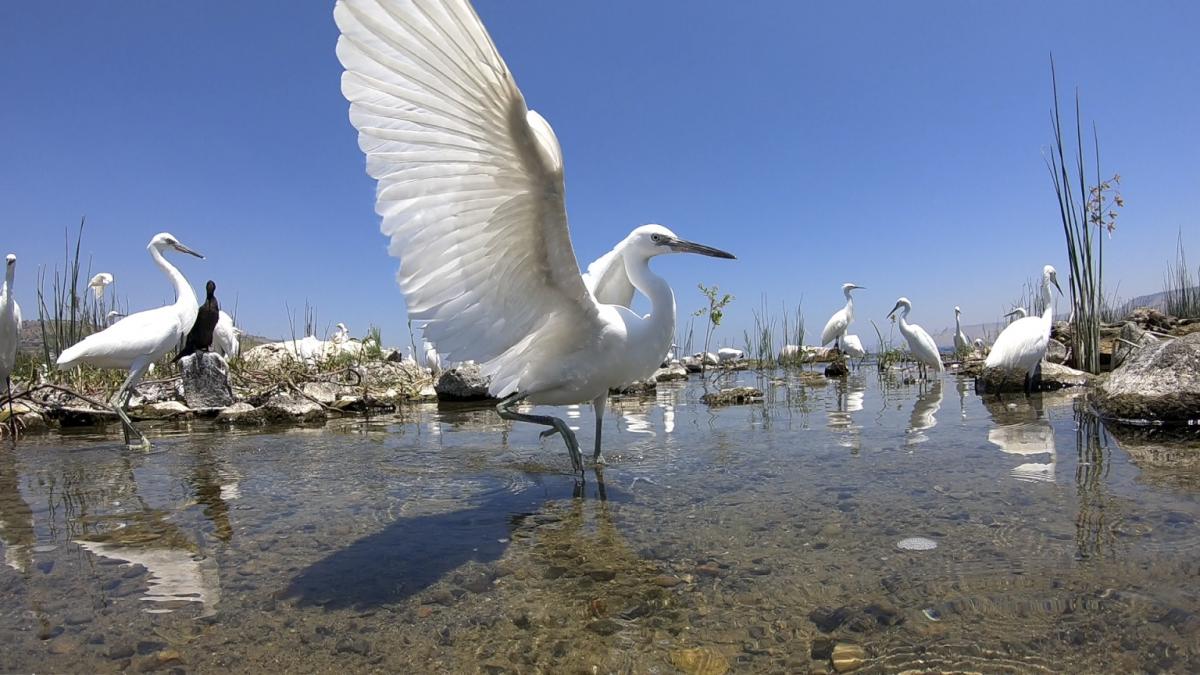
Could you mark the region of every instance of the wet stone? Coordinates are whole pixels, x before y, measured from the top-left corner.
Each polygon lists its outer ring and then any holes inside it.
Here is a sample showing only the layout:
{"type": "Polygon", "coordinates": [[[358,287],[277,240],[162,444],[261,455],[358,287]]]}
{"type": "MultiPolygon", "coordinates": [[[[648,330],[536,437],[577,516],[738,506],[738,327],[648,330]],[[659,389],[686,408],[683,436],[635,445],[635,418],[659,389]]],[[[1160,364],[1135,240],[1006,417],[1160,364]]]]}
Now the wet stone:
{"type": "Polygon", "coordinates": [[[587,625],[588,630],[603,636],[613,635],[623,629],[621,624],[611,619],[601,619],[592,622],[587,625]]]}
{"type": "Polygon", "coordinates": [[[114,645],[108,649],[108,658],[115,660],[126,659],[131,657],[135,654],[135,650],[133,647],[126,644],[114,645]]]}
{"type": "Polygon", "coordinates": [[[370,645],[366,640],[359,638],[347,638],[339,639],[334,650],[335,654],[351,653],[366,657],[370,652],[370,645]]]}
{"type": "Polygon", "coordinates": [[[840,673],[853,671],[864,665],[866,657],[865,651],[860,646],[847,643],[838,643],[833,648],[831,655],[831,659],[834,669],[840,673]]]}

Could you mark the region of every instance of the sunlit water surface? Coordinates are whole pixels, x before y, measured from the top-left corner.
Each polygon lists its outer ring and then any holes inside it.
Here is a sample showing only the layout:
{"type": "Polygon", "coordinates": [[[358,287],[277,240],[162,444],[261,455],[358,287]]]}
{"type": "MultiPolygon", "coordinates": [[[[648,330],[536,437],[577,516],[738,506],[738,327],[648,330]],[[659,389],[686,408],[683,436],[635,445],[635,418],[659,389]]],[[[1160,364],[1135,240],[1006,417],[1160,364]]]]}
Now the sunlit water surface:
{"type": "MultiPolygon", "coordinates": [[[[661,387],[655,397],[612,402],[605,425],[606,470],[577,487],[560,439],[538,440],[538,426],[502,424],[492,411],[420,406],[394,417],[252,433],[221,430],[206,422],[157,428],[154,453],[126,451],[116,435],[35,435],[0,449],[0,671],[239,671],[674,672],[687,648],[707,648],[709,664],[749,672],[823,672],[832,641],[861,645],[868,656],[863,672],[927,670],[1124,672],[1200,670],[1200,476],[1195,447],[1120,445],[1068,394],[983,400],[953,375],[934,385],[894,384],[865,369],[842,383],[806,387],[793,377],[738,379],[767,389],[766,403],[715,409],[700,403],[701,385],[661,387]]],[[[585,406],[562,410],[590,449],[593,413],[585,406]]]]}

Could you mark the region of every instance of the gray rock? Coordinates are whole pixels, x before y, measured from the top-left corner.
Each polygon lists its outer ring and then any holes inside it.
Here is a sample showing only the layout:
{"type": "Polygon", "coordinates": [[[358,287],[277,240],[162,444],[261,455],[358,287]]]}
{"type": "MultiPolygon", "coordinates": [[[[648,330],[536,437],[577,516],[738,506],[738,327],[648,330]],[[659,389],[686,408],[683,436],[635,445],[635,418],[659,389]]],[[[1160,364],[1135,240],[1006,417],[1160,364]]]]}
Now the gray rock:
{"type": "Polygon", "coordinates": [[[655,392],[657,381],[652,378],[649,379],[636,381],[622,387],[610,389],[610,394],[625,395],[632,395],[651,394],[655,392]]]}
{"type": "Polygon", "coordinates": [[[651,379],[657,382],[681,380],[688,380],[688,370],[680,363],[671,363],[664,367],[658,369],[653,375],[651,379]]]}
{"type": "Polygon", "coordinates": [[[1130,354],[1143,346],[1143,341],[1147,344],[1155,344],[1158,340],[1152,336],[1134,322],[1127,322],[1122,327],[1112,351],[1111,365],[1114,369],[1123,364],[1130,354]]]}
{"type": "Polygon", "coordinates": [[[181,359],[183,397],[189,408],[225,408],[235,401],[228,378],[228,366],[222,357],[212,352],[197,352],[181,359]]]}
{"type": "Polygon", "coordinates": [[[435,388],[438,399],[448,401],[471,401],[488,400],[493,398],[488,389],[490,378],[484,377],[478,364],[463,364],[444,371],[438,379],[435,388]]]}
{"type": "MultiPolygon", "coordinates": [[[[1034,376],[1033,390],[1038,391],[1046,391],[1088,385],[1094,377],[1089,374],[1060,364],[1043,361],[1039,367],[1039,372],[1034,376]]],[[[1015,392],[1025,391],[1025,372],[1017,369],[985,368],[976,380],[976,388],[981,392],[992,393],[1015,392]]]]}
{"type": "Polygon", "coordinates": [[[1057,364],[1064,364],[1067,360],[1068,354],[1068,350],[1065,344],[1055,339],[1051,339],[1048,344],[1045,360],[1057,364]]]}
{"type": "Polygon", "coordinates": [[[192,411],[185,405],[177,401],[164,401],[142,406],[137,412],[140,417],[155,419],[165,419],[190,415],[192,411]]]}
{"type": "Polygon", "coordinates": [[[1093,402],[1105,417],[1126,420],[1169,422],[1183,422],[1200,417],[1200,333],[1162,342],[1151,342],[1144,337],[1139,348],[1127,356],[1123,364],[1118,368],[1098,387],[1093,402]]]}
{"type": "Polygon", "coordinates": [[[324,420],[327,416],[325,409],[320,405],[310,400],[288,394],[281,393],[271,397],[259,410],[266,421],[284,421],[311,422],[324,420]]]}
{"type": "Polygon", "coordinates": [[[135,387],[135,393],[130,397],[129,406],[133,408],[160,402],[177,400],[181,395],[177,388],[177,383],[169,382],[156,382],[147,384],[140,384],[135,387]]]}
{"type": "Polygon", "coordinates": [[[262,417],[256,408],[248,403],[243,402],[239,402],[225,408],[221,409],[217,416],[218,421],[237,423],[246,423],[250,422],[257,423],[262,421],[262,417]]]}
{"type": "Polygon", "coordinates": [[[338,391],[336,386],[330,383],[322,382],[306,382],[302,387],[303,393],[308,397],[324,405],[333,405],[338,397],[338,391]]]}

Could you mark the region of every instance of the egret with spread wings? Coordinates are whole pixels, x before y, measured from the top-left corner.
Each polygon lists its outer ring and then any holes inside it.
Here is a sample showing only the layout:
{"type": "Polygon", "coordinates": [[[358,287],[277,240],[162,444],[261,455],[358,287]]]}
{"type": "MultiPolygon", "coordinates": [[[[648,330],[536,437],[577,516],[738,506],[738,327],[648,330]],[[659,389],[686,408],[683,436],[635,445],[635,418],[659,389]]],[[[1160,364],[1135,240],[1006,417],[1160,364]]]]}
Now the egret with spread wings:
{"type": "Polygon", "coordinates": [[[565,212],[562,151],[551,127],[525,100],[477,15],[466,0],[338,0],[333,14],[341,33],[336,52],[345,69],[341,83],[370,173],[378,182],[376,208],[390,242],[389,252],[402,260],[398,278],[411,319],[424,323],[424,332],[448,363],[474,359],[489,378],[501,417],[546,425],[563,436],[576,471],[583,462],[573,431],[559,418],[517,412],[518,402],[558,405],[592,401],[596,412],[595,461],[601,462],[601,425],[608,389],[651,375],[668,350],[674,331],[675,305],[670,285],[650,271],[648,260],[659,254],[689,252],[730,259],[726,252],[682,240],[659,224],[638,227],[609,253],[613,274],[626,276],[621,299],[634,287],[649,298],[652,311],[642,317],[584,282],[571,242],[565,212]]]}

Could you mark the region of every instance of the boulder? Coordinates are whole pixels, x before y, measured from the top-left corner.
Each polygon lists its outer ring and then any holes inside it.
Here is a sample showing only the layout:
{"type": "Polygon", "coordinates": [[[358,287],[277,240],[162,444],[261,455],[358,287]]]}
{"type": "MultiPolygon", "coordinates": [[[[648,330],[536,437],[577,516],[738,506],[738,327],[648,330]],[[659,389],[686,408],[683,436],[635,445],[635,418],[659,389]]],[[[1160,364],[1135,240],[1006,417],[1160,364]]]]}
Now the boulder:
{"type": "Polygon", "coordinates": [[[183,398],[189,408],[223,408],[232,404],[234,400],[228,377],[228,367],[224,359],[216,353],[200,351],[184,357],[181,360],[183,398]]]}
{"type": "Polygon", "coordinates": [[[1067,361],[1068,355],[1068,350],[1065,344],[1055,339],[1050,339],[1048,345],[1045,360],[1057,364],[1063,364],[1067,361]]]}
{"type": "Polygon", "coordinates": [[[192,412],[187,406],[180,402],[176,401],[164,401],[153,403],[140,407],[137,412],[139,417],[150,419],[166,419],[190,415],[192,412]]]}
{"type": "Polygon", "coordinates": [[[1147,335],[1146,331],[1133,322],[1127,322],[1122,327],[1114,346],[1110,363],[1114,369],[1120,366],[1133,351],[1140,349],[1144,340],[1148,345],[1159,341],[1151,335],[1147,335]]]}
{"type": "Polygon", "coordinates": [[[1175,318],[1151,307],[1140,307],[1131,311],[1125,319],[1126,323],[1134,323],[1141,329],[1165,333],[1170,331],[1177,322],[1175,318]]]}
{"type": "Polygon", "coordinates": [[[306,382],[301,388],[305,396],[323,405],[332,405],[338,400],[338,388],[333,384],[326,382],[306,382]]]}
{"type": "Polygon", "coordinates": [[[651,379],[656,382],[683,380],[688,380],[688,370],[681,363],[673,362],[662,368],[657,369],[651,379]]]}
{"type": "Polygon", "coordinates": [[[446,401],[472,401],[493,400],[489,390],[490,378],[484,376],[478,364],[463,364],[444,371],[438,379],[435,388],[438,399],[446,401]]]}
{"type": "Polygon", "coordinates": [[[129,407],[135,408],[161,402],[178,400],[181,396],[177,382],[152,382],[135,386],[134,391],[129,400],[129,407]]]}
{"type": "Polygon", "coordinates": [[[222,409],[217,416],[218,421],[228,422],[236,424],[253,423],[257,424],[263,422],[263,415],[253,406],[248,403],[242,402],[238,402],[222,409]]]}
{"type": "Polygon", "coordinates": [[[260,412],[263,418],[268,421],[281,422],[314,422],[324,420],[327,416],[325,409],[320,405],[310,400],[289,394],[281,393],[273,396],[261,407],[260,412]]]}
{"type": "Polygon", "coordinates": [[[657,381],[653,378],[643,380],[635,381],[622,387],[614,388],[610,389],[610,394],[623,395],[634,395],[653,394],[656,390],[657,381]]]}
{"type": "Polygon", "coordinates": [[[1200,418],[1200,332],[1172,340],[1151,342],[1145,335],[1139,344],[1097,389],[1093,402],[1105,417],[1133,421],[1182,422],[1200,418]]]}
{"type": "MultiPolygon", "coordinates": [[[[1092,381],[1093,375],[1059,364],[1043,361],[1039,367],[1039,372],[1035,374],[1032,389],[1036,391],[1047,391],[1079,386],[1086,386],[1092,381]]],[[[1025,390],[1025,372],[1017,369],[991,368],[985,367],[975,381],[977,391],[984,393],[1020,392],[1025,390]]]]}
{"type": "Polygon", "coordinates": [[[850,372],[845,359],[840,359],[828,364],[824,370],[824,376],[828,378],[839,378],[847,376],[850,372]]]}
{"type": "Polygon", "coordinates": [[[760,402],[764,396],[762,391],[754,388],[744,386],[722,389],[717,392],[711,392],[704,395],[702,401],[711,406],[733,405],[760,402]]]}

